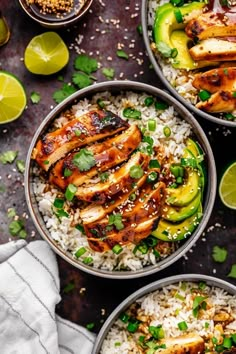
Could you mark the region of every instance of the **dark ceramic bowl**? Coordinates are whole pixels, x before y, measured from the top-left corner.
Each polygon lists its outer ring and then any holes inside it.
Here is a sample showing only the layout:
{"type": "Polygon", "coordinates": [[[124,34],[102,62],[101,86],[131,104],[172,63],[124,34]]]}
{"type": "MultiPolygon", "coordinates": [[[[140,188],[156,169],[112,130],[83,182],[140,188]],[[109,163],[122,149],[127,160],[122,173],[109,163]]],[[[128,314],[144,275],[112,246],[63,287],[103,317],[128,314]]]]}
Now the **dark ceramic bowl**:
{"type": "Polygon", "coordinates": [[[50,17],[50,15],[46,17],[45,18],[40,16],[37,12],[32,11],[32,10],[28,4],[27,0],[19,0],[19,2],[22,8],[29,17],[33,20],[37,22],[44,27],[52,30],[56,30],[56,29],[68,27],[73,25],[82,18],[84,14],[88,11],[93,1],[94,0],[87,0],[79,12],[74,14],[74,15],[67,18],[54,20],[52,21],[50,17]]]}
{"type": "Polygon", "coordinates": [[[51,111],[38,128],[33,138],[30,146],[26,163],[25,182],[25,190],[28,207],[32,218],[37,229],[42,237],[50,244],[54,251],[71,264],[84,271],[94,275],[108,278],[119,279],[135,278],[148,275],[159,271],[165,268],[175,262],[189,250],[201,235],[210,217],[214,203],[216,191],[216,171],[214,159],[210,145],[204,132],[193,116],[176,100],[162,90],[156,88],[149,85],[130,81],[110,81],[94,85],[90,87],[81,90],[72,95],[57,106],[51,111]],[[150,95],[157,97],[168,104],[173,106],[180,116],[190,124],[193,132],[197,138],[204,152],[208,179],[206,185],[203,206],[203,217],[199,225],[188,239],[172,254],[159,262],[155,265],[147,266],[140,270],[134,271],[107,271],[91,267],[73,258],[72,255],[62,250],[50,236],[38,207],[32,187],[33,181],[32,170],[35,162],[31,159],[32,152],[40,137],[46,132],[52,121],[75,102],[86,97],[90,97],[99,92],[108,91],[115,94],[126,90],[138,92],[145,92],[150,95]]]}
{"type": "Polygon", "coordinates": [[[230,127],[236,127],[236,121],[231,121],[221,118],[218,114],[214,115],[203,111],[197,108],[192,104],[186,101],[185,98],[180,95],[170,83],[164,75],[161,67],[150,46],[152,41],[149,34],[152,29],[148,27],[148,5],[150,0],[142,0],[142,24],[143,36],[147,52],[150,60],[157,75],[163,83],[173,96],[177,98],[180,102],[186,106],[189,111],[202,117],[203,118],[215,123],[216,123],[230,127]]]}
{"type": "Polygon", "coordinates": [[[222,289],[229,293],[229,294],[236,295],[236,287],[231,284],[220,279],[200,274],[184,274],[180,275],[169,277],[152,283],[138,290],[132,294],[127,298],[113,311],[104,324],[101,329],[98,335],[93,349],[92,354],[99,354],[105,338],[113,325],[119,317],[122,312],[123,312],[138,299],[155,291],[169,285],[174,284],[181,282],[206,282],[207,285],[217,287],[222,289]]]}

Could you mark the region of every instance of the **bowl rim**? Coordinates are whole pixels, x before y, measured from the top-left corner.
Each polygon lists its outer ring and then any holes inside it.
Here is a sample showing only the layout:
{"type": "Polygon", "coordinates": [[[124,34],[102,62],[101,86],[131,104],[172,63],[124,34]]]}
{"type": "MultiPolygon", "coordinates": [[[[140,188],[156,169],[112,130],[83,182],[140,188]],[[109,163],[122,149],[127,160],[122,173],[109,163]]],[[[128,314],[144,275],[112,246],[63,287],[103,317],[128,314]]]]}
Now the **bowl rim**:
{"type": "Polygon", "coordinates": [[[120,313],[128,307],[138,299],[148,294],[166,286],[177,283],[182,281],[189,282],[193,282],[204,281],[210,286],[215,286],[225,290],[232,295],[236,295],[236,286],[230,283],[219,278],[213,277],[208,275],[200,274],[193,274],[181,274],[168,277],[158,280],[147,285],[137,290],[123,300],[112,312],[104,323],[98,334],[91,354],[99,354],[101,347],[106,336],[113,324],[117,319],[120,313]]]}
{"type": "Polygon", "coordinates": [[[46,28],[57,29],[62,27],[66,27],[72,25],[80,19],[89,9],[93,2],[93,0],[87,0],[83,7],[82,6],[82,11],[80,12],[69,20],[60,21],[52,22],[44,20],[43,20],[39,18],[33,14],[28,10],[26,4],[25,6],[26,0],[18,0],[21,6],[24,11],[30,18],[46,28]]]}
{"type": "Polygon", "coordinates": [[[170,92],[170,93],[174,95],[176,99],[177,99],[191,111],[196,114],[209,121],[222,125],[234,128],[236,127],[236,121],[234,122],[228,121],[220,118],[214,117],[214,116],[203,111],[197,108],[192,104],[186,101],[173,87],[163,74],[163,72],[155,56],[150,47],[150,42],[148,34],[147,18],[147,14],[148,2],[151,0],[142,0],[141,16],[141,20],[143,33],[143,37],[148,56],[152,64],[157,75],[161,81],[170,92]]]}
{"type": "Polygon", "coordinates": [[[210,217],[214,204],[216,193],[216,184],[217,182],[215,162],[211,147],[205,134],[201,127],[194,117],[189,113],[187,109],[183,106],[174,98],[162,90],[149,85],[133,81],[120,81],[108,81],[96,84],[78,91],[66,99],[54,108],[45,118],[41,123],[35,133],[30,144],[26,161],[25,178],[25,194],[26,200],[31,217],[40,235],[48,242],[55,252],[72,265],[90,274],[106,278],[115,279],[129,279],[149,275],[157,272],[167,267],[176,261],[186,253],[193,245],[201,235],[210,217]],[[109,90],[118,92],[125,91],[145,92],[159,97],[173,106],[180,116],[190,124],[192,129],[206,153],[206,159],[208,171],[207,172],[209,182],[205,191],[204,213],[201,221],[196,229],[190,237],[173,253],[156,264],[147,266],[137,271],[107,271],[88,266],[76,260],[71,256],[60,248],[50,236],[48,230],[42,230],[46,228],[44,222],[41,222],[42,218],[38,209],[38,205],[32,200],[35,198],[32,189],[31,172],[32,162],[31,157],[33,149],[38,139],[42,133],[49,125],[68,105],[72,105],[75,100],[83,99],[87,96],[91,96],[99,92],[109,91],[109,90]]]}

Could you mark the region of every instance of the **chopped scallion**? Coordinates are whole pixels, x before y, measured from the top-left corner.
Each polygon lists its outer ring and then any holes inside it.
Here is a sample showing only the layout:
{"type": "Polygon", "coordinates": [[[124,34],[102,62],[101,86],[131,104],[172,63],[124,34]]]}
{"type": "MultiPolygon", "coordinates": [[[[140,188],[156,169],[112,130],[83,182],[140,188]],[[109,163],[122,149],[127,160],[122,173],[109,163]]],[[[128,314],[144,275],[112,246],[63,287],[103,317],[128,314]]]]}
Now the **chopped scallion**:
{"type": "Polygon", "coordinates": [[[65,193],[65,197],[68,201],[72,201],[77,190],[77,187],[75,185],[71,184],[69,184],[67,188],[65,193]]]}
{"type": "Polygon", "coordinates": [[[122,322],[127,323],[130,317],[128,314],[123,312],[123,313],[120,314],[119,318],[122,322]]]}
{"type": "Polygon", "coordinates": [[[105,108],[105,104],[103,100],[100,98],[98,100],[97,98],[97,103],[100,109],[101,107],[101,109],[105,108]]]}
{"type": "Polygon", "coordinates": [[[163,132],[165,136],[166,137],[170,137],[171,133],[171,131],[170,127],[166,126],[163,128],[163,132]]]}
{"type": "Polygon", "coordinates": [[[54,207],[59,209],[63,208],[64,203],[64,199],[57,198],[54,200],[54,204],[53,202],[54,207]]]}
{"type": "Polygon", "coordinates": [[[127,326],[127,330],[131,333],[135,333],[137,330],[139,326],[139,322],[137,321],[135,322],[129,322],[127,326]]]}
{"type": "Polygon", "coordinates": [[[123,249],[119,244],[116,244],[112,249],[113,253],[117,254],[117,255],[121,253],[123,249]]]}
{"type": "Polygon", "coordinates": [[[82,247],[76,251],[75,256],[78,258],[82,256],[82,255],[86,253],[86,249],[83,247],[82,247]]]}
{"type": "Polygon", "coordinates": [[[154,132],[156,129],[156,120],[152,119],[149,119],[148,122],[148,130],[154,132]]]}
{"type": "Polygon", "coordinates": [[[178,323],[178,328],[182,331],[186,330],[187,328],[188,330],[188,326],[186,322],[184,321],[178,323]]]}
{"type": "Polygon", "coordinates": [[[180,23],[184,22],[183,21],[183,17],[181,11],[179,9],[175,9],[177,10],[174,10],[174,14],[177,22],[180,23]]]}
{"type": "Polygon", "coordinates": [[[149,164],[149,168],[160,168],[160,165],[158,161],[159,160],[153,159],[151,160],[150,160],[149,164]]]}
{"type": "Polygon", "coordinates": [[[164,110],[168,108],[169,106],[167,103],[163,102],[155,102],[155,108],[158,110],[164,110]]]}
{"type": "Polygon", "coordinates": [[[83,261],[84,264],[88,264],[87,265],[92,263],[93,262],[93,258],[91,257],[86,257],[83,261]]]}
{"type": "Polygon", "coordinates": [[[128,107],[123,110],[123,115],[125,118],[134,119],[140,120],[141,118],[141,113],[140,111],[135,109],[131,107],[128,107]]]}
{"type": "Polygon", "coordinates": [[[199,92],[198,95],[201,100],[201,101],[205,101],[209,99],[211,96],[210,92],[207,91],[207,90],[203,90],[199,92]]]}
{"type": "Polygon", "coordinates": [[[146,97],[144,101],[145,106],[149,107],[150,106],[154,103],[154,98],[150,96],[151,97],[146,97]]]}
{"type": "Polygon", "coordinates": [[[158,177],[158,176],[157,172],[154,171],[150,173],[149,174],[147,178],[147,182],[149,183],[152,183],[156,181],[158,177]]]}

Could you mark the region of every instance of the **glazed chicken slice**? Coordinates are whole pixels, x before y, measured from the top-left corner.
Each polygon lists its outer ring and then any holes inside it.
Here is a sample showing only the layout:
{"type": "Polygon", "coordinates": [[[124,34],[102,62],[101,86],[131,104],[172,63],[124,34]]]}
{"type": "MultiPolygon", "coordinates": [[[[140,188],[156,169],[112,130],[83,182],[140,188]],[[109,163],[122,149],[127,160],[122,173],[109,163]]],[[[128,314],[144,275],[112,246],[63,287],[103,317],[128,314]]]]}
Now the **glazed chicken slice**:
{"type": "Polygon", "coordinates": [[[162,349],[161,352],[163,354],[198,354],[205,353],[205,348],[204,339],[197,334],[193,333],[189,333],[189,334],[171,338],[167,338],[163,339],[159,342],[158,343],[159,345],[164,344],[166,345],[166,349],[162,349]]]}
{"type": "Polygon", "coordinates": [[[70,154],[65,158],[56,163],[50,173],[49,181],[62,189],[66,188],[68,184],[72,183],[76,186],[79,186],[84,183],[88,183],[90,178],[94,177],[96,175],[120,164],[129,158],[129,156],[137,147],[141,141],[141,133],[137,125],[131,125],[125,132],[103,142],[87,148],[87,150],[93,152],[96,165],[87,171],[80,171],[73,162],[74,158],[76,158],[78,151],[70,154]],[[69,172],[69,176],[65,177],[65,171],[69,172]]]}
{"type": "Polygon", "coordinates": [[[38,142],[33,152],[32,158],[36,160],[39,165],[47,172],[52,165],[74,149],[102,139],[106,137],[114,135],[119,132],[126,129],[129,125],[129,124],[116,115],[109,111],[101,110],[94,110],[72,120],[61,128],[47,134],[40,140],[38,142]]]}
{"type": "Polygon", "coordinates": [[[224,40],[214,38],[210,38],[202,41],[198,44],[189,49],[189,52],[192,58],[197,61],[201,60],[222,61],[232,61],[236,60],[236,43],[224,40]]]}
{"type": "Polygon", "coordinates": [[[236,36],[236,27],[234,23],[226,16],[222,16],[222,14],[216,13],[212,11],[207,12],[202,14],[196,18],[189,21],[185,28],[185,31],[188,36],[193,39],[197,37],[200,40],[216,37],[231,37],[236,36]]]}
{"type": "Polygon", "coordinates": [[[214,93],[218,91],[227,91],[232,92],[236,91],[236,67],[229,67],[227,68],[219,68],[213,69],[203,73],[196,74],[192,83],[193,86],[199,90],[206,90],[210,92],[210,93],[214,93]]]}
{"type": "Polygon", "coordinates": [[[149,236],[150,234],[157,226],[159,218],[157,215],[137,225],[137,227],[133,227],[129,225],[123,230],[114,232],[100,238],[96,237],[94,234],[90,233],[88,237],[88,241],[91,248],[92,249],[97,252],[102,252],[110,250],[117,244],[125,245],[130,243],[137,244],[142,240],[149,236]]]}
{"type": "Polygon", "coordinates": [[[136,152],[138,153],[133,154],[129,160],[114,172],[110,174],[105,182],[91,183],[79,186],[75,195],[78,199],[89,202],[95,202],[99,204],[103,204],[113,196],[121,191],[124,187],[128,188],[131,184],[136,182],[137,179],[130,177],[130,171],[131,167],[136,165],[141,167],[144,171],[147,169],[150,158],[149,156],[140,152],[136,152]]]}
{"type": "Polygon", "coordinates": [[[89,224],[85,224],[84,226],[87,237],[91,247],[96,251],[103,251],[106,249],[111,249],[115,244],[137,243],[148,236],[156,226],[159,218],[160,210],[164,200],[165,192],[165,185],[163,182],[159,182],[155,187],[155,189],[149,185],[142,189],[142,191],[138,197],[134,202],[128,201],[121,207],[116,209],[116,213],[111,216],[118,215],[122,218],[122,229],[117,229],[115,225],[110,223],[109,215],[102,219],[89,224]],[[100,243],[102,239],[103,243],[100,243]]]}
{"type": "Polygon", "coordinates": [[[147,176],[148,175],[145,175],[139,179],[135,184],[134,186],[130,185],[129,184],[128,189],[126,186],[123,193],[123,191],[119,192],[116,196],[116,199],[106,203],[103,205],[99,205],[94,203],[81,210],[80,215],[84,225],[87,224],[92,223],[97,220],[101,219],[107,215],[107,214],[111,214],[114,210],[122,204],[129,199],[130,195],[133,193],[145,183],[147,176]]]}
{"type": "Polygon", "coordinates": [[[206,101],[197,102],[196,107],[204,111],[213,113],[224,112],[232,112],[236,110],[236,96],[235,98],[233,92],[221,91],[220,91],[211,95],[211,97],[206,101]]]}

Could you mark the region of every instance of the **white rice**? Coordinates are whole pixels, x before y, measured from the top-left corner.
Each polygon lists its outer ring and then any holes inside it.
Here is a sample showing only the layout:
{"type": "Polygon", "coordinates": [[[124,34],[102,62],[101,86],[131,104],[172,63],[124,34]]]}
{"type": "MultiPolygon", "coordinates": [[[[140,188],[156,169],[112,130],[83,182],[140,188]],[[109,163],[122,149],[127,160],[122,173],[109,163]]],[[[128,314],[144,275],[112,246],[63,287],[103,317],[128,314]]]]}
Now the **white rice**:
{"type": "MultiPolygon", "coordinates": [[[[63,194],[55,187],[49,186],[46,181],[38,177],[39,173],[37,167],[35,170],[34,191],[39,208],[51,237],[58,245],[60,248],[74,257],[77,250],[82,247],[86,247],[86,253],[79,259],[82,260],[86,257],[93,257],[93,267],[108,271],[125,269],[135,271],[143,268],[144,266],[156,264],[157,260],[151,250],[146,255],[140,252],[132,253],[135,245],[131,244],[124,247],[122,252],[118,255],[114,254],[112,250],[101,253],[91,250],[87,241],[87,237],[73,226],[81,222],[79,208],[75,212],[71,207],[71,202],[66,201],[63,208],[68,212],[69,217],[61,217],[60,221],[53,211],[53,204],[54,200],[63,194]]],[[[149,119],[154,117],[157,121],[157,128],[155,132],[150,132],[150,136],[153,138],[155,146],[163,146],[165,155],[172,158],[172,161],[178,162],[181,158],[187,137],[191,135],[191,127],[187,122],[179,118],[173,107],[169,107],[164,111],[157,111],[154,106],[146,107],[144,103],[145,98],[151,95],[144,94],[139,94],[127,91],[119,95],[115,96],[108,92],[99,93],[95,95],[89,100],[85,98],[73,106],[73,111],[76,116],[80,116],[95,107],[98,98],[102,99],[106,105],[106,109],[124,118],[123,113],[124,108],[131,105],[136,109],[140,110],[142,114],[142,120],[129,120],[129,124],[137,124],[146,127],[149,119]],[[166,138],[163,132],[165,126],[171,127],[171,137],[166,138]]],[[[69,122],[63,114],[54,121],[54,127],[59,128],[69,122]]],[[[173,242],[172,253],[176,248],[173,242]]]]}
{"type": "MultiPolygon", "coordinates": [[[[208,307],[206,311],[202,311],[198,318],[193,316],[193,294],[191,289],[198,289],[197,283],[187,283],[181,283],[167,286],[161,289],[147,295],[137,300],[138,308],[138,313],[143,319],[142,326],[156,326],[161,325],[165,334],[165,338],[176,337],[190,333],[194,333],[204,338],[206,347],[213,336],[220,341],[219,327],[214,320],[215,313],[226,312],[232,317],[232,321],[224,327],[224,335],[229,336],[236,332],[236,297],[217,287],[211,287],[207,286],[200,295],[207,296],[206,302],[208,307]],[[178,323],[185,321],[188,327],[186,331],[181,331],[178,327],[178,323]],[[176,298],[176,294],[182,295],[183,300],[176,298]],[[208,327],[205,326],[207,321],[208,327]]],[[[100,354],[138,354],[142,353],[141,348],[137,346],[137,342],[140,336],[145,334],[140,328],[133,334],[126,330],[127,324],[118,319],[114,324],[104,340],[100,354]]],[[[159,349],[154,352],[161,353],[163,349],[159,349]]]]}

